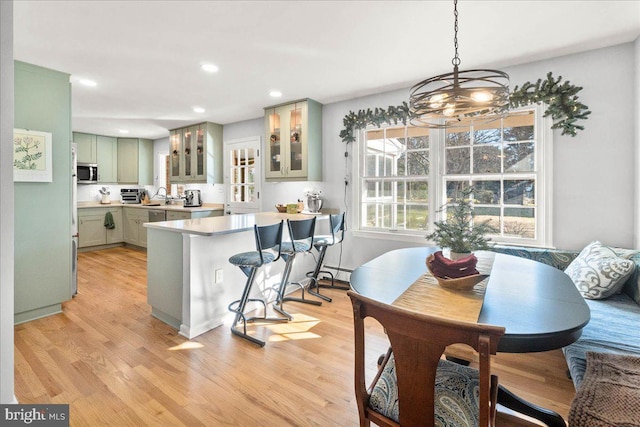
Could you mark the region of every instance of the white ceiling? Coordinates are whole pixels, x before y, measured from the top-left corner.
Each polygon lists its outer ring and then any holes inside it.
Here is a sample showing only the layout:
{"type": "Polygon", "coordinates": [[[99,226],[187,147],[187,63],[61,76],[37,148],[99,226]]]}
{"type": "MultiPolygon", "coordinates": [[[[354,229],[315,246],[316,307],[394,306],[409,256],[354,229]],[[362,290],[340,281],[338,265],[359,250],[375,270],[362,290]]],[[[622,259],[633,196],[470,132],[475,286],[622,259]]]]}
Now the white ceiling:
{"type": "MultiPolygon", "coordinates": [[[[329,103],[394,89],[407,88],[426,77],[451,71],[453,52],[453,1],[32,1],[16,0],[14,4],[14,59],[69,73],[73,84],[73,130],[117,136],[120,129],[128,129],[132,136],[151,138],[168,137],[168,129],[203,121],[225,124],[261,117],[264,107],[306,97],[329,103]],[[199,68],[204,61],[219,65],[220,71],[210,75],[199,68]],[[75,82],[83,77],[98,82],[97,87],[84,87],[75,82]],[[281,89],[283,97],[275,100],[268,95],[269,89],[281,89]],[[193,113],[194,105],[207,109],[203,114],[193,113]]],[[[459,52],[463,68],[498,68],[633,41],[640,35],[640,1],[497,1],[459,0],[459,52]]]]}

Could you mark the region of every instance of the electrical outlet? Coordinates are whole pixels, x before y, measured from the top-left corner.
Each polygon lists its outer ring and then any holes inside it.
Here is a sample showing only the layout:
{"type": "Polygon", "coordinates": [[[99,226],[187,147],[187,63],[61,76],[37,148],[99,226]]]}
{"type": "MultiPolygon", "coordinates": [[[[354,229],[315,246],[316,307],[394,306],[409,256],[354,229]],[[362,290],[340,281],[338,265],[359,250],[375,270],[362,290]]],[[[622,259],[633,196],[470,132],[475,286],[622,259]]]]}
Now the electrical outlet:
{"type": "Polygon", "coordinates": [[[215,270],[215,283],[222,283],[223,281],[223,269],[219,269],[215,270]]]}

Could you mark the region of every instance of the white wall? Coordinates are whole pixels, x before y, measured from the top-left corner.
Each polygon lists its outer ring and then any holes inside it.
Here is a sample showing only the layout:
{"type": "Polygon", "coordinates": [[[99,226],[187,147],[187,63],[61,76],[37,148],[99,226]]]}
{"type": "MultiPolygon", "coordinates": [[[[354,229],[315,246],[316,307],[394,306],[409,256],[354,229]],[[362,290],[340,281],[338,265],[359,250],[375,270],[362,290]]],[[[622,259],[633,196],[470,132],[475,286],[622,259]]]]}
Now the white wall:
{"type": "MultiPolygon", "coordinates": [[[[511,77],[511,87],[546,77],[548,71],[584,88],[578,96],[593,112],[584,123],[586,129],[575,137],[561,136],[561,130],[554,131],[554,186],[553,190],[554,246],[565,249],[580,249],[589,242],[597,239],[611,245],[630,247],[634,246],[635,198],[635,146],[639,144],[635,129],[638,117],[634,109],[637,103],[635,70],[639,48],[637,42],[522,65],[504,69],[511,77]]],[[[394,106],[408,100],[409,88],[325,105],[323,109],[323,183],[263,183],[264,209],[273,204],[290,200],[312,184],[322,188],[326,206],[352,211],[351,186],[347,186],[345,195],[345,177],[351,175],[351,158],[345,161],[345,150],[350,154],[352,147],[342,143],[339,137],[343,117],[351,111],[369,108],[394,106]]],[[[342,267],[353,268],[382,253],[395,248],[420,245],[352,236],[348,232],[342,256],[342,267]]],[[[251,136],[262,129],[262,120],[257,119],[225,126],[225,139],[228,131],[236,138],[251,136]]],[[[339,251],[328,251],[327,264],[337,265],[339,251]]]]}
{"type": "MultiPolygon", "coordinates": [[[[0,259],[0,404],[17,403],[14,394],[14,244],[14,196],[13,173],[13,155],[12,144],[5,143],[0,145],[0,197],[3,202],[0,206],[0,259]]],[[[2,95],[0,105],[0,141],[9,141],[13,140],[14,104],[14,73],[13,50],[13,1],[0,1],[0,91],[2,95]]]]}

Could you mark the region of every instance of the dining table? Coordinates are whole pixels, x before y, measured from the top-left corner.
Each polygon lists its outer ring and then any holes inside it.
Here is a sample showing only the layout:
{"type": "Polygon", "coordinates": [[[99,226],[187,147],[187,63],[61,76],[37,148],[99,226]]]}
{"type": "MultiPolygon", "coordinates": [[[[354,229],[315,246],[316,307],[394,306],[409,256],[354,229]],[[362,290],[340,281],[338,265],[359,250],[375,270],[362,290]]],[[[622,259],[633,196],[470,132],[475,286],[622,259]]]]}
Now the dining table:
{"type": "MultiPolygon", "coordinates": [[[[478,251],[474,253],[478,259],[478,271],[489,276],[469,291],[443,290],[427,268],[426,258],[441,249],[436,247],[412,247],[389,251],[363,264],[351,273],[350,284],[354,291],[377,301],[426,314],[505,327],[505,333],[498,344],[497,352],[514,353],[531,353],[555,350],[575,342],[590,319],[590,310],[568,275],[554,267],[528,259],[486,251],[478,251]]],[[[558,413],[531,403],[517,396],[501,385],[498,394],[498,402],[505,407],[537,419],[552,427],[565,427],[566,423],[558,413]]]]}

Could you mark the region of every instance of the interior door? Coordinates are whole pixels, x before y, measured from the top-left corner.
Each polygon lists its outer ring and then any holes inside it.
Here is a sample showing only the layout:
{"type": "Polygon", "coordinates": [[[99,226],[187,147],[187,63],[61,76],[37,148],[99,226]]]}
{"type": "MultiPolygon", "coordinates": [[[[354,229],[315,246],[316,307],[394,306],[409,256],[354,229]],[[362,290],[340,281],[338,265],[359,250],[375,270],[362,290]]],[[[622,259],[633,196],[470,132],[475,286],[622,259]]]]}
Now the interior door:
{"type": "Polygon", "coordinates": [[[258,212],[261,210],[260,185],[262,180],[261,171],[260,146],[260,136],[227,141],[224,142],[224,180],[227,190],[225,206],[225,214],[258,212]]]}

